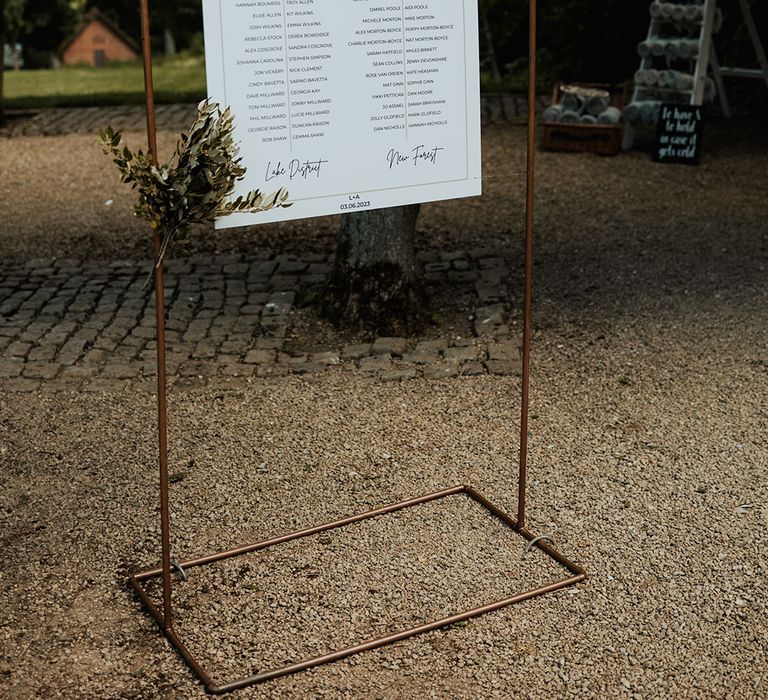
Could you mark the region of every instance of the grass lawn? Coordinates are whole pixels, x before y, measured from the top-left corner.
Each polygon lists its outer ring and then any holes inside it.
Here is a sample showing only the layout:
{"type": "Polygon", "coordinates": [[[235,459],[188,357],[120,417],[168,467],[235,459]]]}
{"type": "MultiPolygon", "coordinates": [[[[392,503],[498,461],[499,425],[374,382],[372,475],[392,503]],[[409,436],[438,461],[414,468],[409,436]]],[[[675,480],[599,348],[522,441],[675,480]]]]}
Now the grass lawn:
{"type": "MultiPolygon", "coordinates": [[[[34,109],[38,108],[136,104],[144,104],[143,68],[140,62],[114,64],[101,68],[87,67],[67,67],[56,70],[26,70],[5,72],[5,103],[7,109],[34,109]]],[[[205,67],[203,58],[186,56],[173,58],[157,57],[154,66],[156,101],[162,103],[198,102],[206,97],[205,67]]],[[[527,88],[527,75],[515,74],[500,82],[495,82],[483,73],[481,80],[483,92],[525,92],[527,88]]],[[[542,80],[540,90],[549,90],[549,84],[542,80]]]]}
{"type": "MultiPolygon", "coordinates": [[[[10,109],[29,109],[48,107],[142,104],[144,100],[143,70],[141,63],[121,63],[100,68],[86,67],[69,67],[53,70],[5,71],[5,89],[6,107],[10,109]]],[[[159,103],[195,102],[204,98],[206,94],[204,59],[196,57],[180,57],[172,59],[157,59],[154,71],[156,98],[159,103]]]]}

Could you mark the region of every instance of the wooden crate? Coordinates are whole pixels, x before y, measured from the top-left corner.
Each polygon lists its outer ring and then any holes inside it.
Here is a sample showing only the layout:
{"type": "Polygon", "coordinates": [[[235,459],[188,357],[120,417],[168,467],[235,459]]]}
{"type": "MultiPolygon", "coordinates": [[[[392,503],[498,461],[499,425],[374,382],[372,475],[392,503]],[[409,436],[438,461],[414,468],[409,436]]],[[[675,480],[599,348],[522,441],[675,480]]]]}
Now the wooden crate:
{"type": "MultiPolygon", "coordinates": [[[[542,149],[550,151],[581,152],[588,152],[606,156],[616,155],[621,150],[622,132],[622,125],[563,124],[558,122],[545,122],[543,124],[543,134],[541,144],[542,149]]],[[[623,111],[627,90],[603,84],[579,83],[569,83],[582,87],[607,90],[610,94],[610,105],[614,106],[623,111]]],[[[557,104],[560,100],[563,83],[559,83],[554,87],[552,104],[557,104]]]]}

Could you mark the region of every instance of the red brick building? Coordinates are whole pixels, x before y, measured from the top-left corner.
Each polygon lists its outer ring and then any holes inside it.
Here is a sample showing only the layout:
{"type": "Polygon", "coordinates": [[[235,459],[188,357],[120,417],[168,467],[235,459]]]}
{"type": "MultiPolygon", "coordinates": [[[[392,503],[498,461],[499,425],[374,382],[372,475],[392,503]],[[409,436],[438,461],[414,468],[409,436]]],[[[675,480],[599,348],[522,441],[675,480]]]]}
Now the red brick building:
{"type": "Polygon", "coordinates": [[[101,66],[113,61],[135,61],[138,57],[138,49],[133,40],[97,10],[88,14],[86,20],[67,43],[62,47],[62,60],[65,65],[84,65],[101,66]]]}

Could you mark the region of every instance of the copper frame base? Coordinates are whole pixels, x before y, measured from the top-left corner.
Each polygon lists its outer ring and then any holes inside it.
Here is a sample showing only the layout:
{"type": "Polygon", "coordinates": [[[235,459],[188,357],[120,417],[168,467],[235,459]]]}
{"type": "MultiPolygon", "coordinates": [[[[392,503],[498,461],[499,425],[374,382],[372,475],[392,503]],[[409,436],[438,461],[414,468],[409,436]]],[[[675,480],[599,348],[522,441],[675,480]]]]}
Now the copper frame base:
{"type": "Polygon", "coordinates": [[[537,596],[573,585],[587,578],[586,572],[544,541],[538,538],[526,528],[519,528],[516,520],[501,510],[471,486],[460,485],[303,530],[276,537],[251,545],[183,562],[181,568],[188,569],[232,557],[268,548],[278,544],[305,537],[450,496],[462,494],[468,496],[567,570],[571,575],[564,579],[493,602],[408,629],[364,642],[340,650],[218,685],[196,659],[172,627],[165,625],[162,611],[151,601],[141,582],[161,576],[164,569],[158,568],[137,573],[128,580],[168,640],[200,680],[208,693],[218,695],[342,659],[348,656],[387,645],[413,636],[472,618],[537,596]]]}

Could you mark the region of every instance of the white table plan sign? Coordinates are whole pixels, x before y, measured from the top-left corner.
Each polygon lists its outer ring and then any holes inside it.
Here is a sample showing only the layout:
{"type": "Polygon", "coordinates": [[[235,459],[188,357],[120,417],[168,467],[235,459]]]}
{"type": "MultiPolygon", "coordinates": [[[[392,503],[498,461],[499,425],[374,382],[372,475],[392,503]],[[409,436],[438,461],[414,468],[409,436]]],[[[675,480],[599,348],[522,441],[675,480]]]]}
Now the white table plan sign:
{"type": "Polygon", "coordinates": [[[477,0],[422,0],[413,3],[394,0],[203,0],[208,90],[210,99],[230,108],[235,116],[235,133],[247,173],[234,196],[256,189],[268,194],[285,187],[293,206],[256,214],[234,214],[218,221],[217,229],[471,196],[481,195],[480,100],[477,0]]]}

